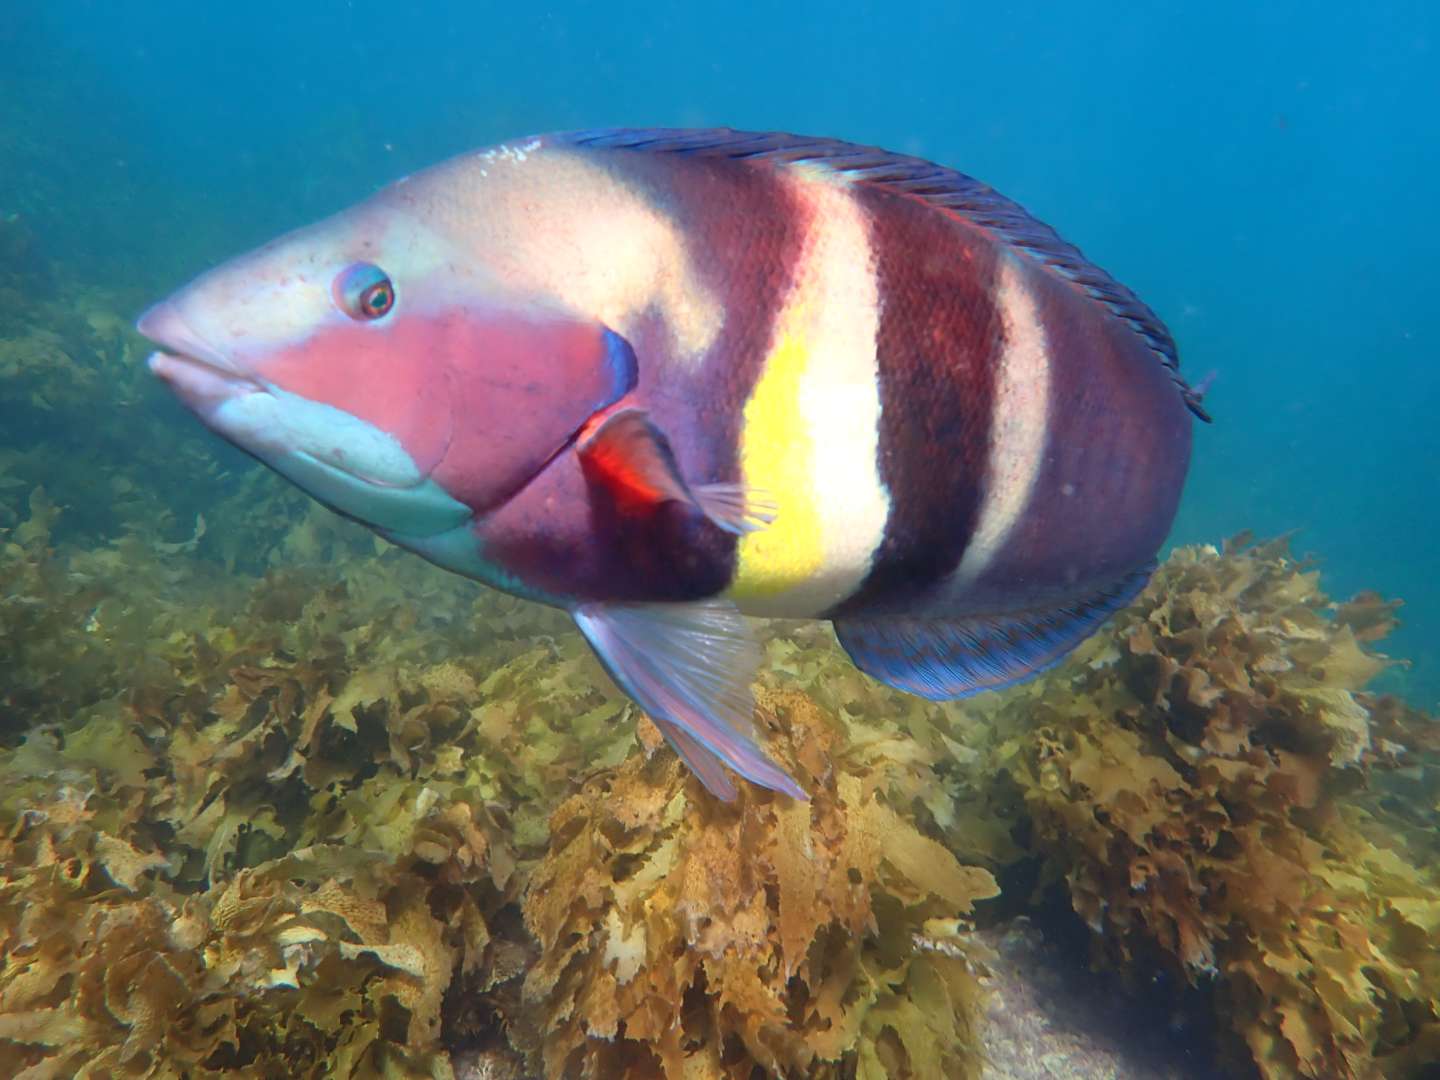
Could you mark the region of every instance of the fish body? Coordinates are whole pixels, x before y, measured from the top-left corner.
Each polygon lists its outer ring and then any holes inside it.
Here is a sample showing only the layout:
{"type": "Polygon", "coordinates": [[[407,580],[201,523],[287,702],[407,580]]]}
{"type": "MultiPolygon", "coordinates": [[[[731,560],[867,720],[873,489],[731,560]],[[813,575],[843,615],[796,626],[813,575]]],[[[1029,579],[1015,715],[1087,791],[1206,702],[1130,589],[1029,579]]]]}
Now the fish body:
{"type": "Polygon", "coordinates": [[[1170,335],[1148,307],[1019,207],[966,176],[922,161],[835,141],[717,131],[605,131],[534,138],[465,155],[398,182],[358,206],[218,267],[143,315],[139,328],[161,346],[150,365],[208,425],[333,507],[449,570],[569,610],[611,674],[649,713],[712,792],[734,795],[721,762],[762,785],[804,797],[749,737],[749,685],[758,657],[744,614],[829,619],[858,667],[891,685],[939,699],[1012,684],[1056,662],[1142,587],[1172,521],[1187,470],[1197,395],[1183,384],[1170,335]]]}

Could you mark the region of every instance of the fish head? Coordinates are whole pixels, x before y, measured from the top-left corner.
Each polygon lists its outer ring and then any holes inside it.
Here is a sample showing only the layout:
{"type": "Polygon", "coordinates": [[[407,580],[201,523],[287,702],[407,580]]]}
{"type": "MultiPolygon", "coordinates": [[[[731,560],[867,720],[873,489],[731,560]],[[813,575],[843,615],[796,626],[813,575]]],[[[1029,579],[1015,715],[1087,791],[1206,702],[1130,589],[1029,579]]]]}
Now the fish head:
{"type": "Polygon", "coordinates": [[[633,356],[620,338],[584,315],[563,310],[548,298],[509,290],[483,257],[454,243],[423,208],[390,192],[220,265],[142,314],[137,328],[158,346],[148,365],[206,425],[334,509],[386,533],[403,537],[432,537],[485,515],[513,497],[568,445],[589,419],[630,390],[635,380],[633,356]]]}

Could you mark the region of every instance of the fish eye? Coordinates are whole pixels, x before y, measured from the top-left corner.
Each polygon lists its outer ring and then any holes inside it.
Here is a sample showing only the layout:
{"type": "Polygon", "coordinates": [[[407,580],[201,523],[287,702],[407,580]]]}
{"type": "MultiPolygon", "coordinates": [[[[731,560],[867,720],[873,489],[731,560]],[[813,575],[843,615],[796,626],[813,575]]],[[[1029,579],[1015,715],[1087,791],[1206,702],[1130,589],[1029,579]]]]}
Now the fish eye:
{"type": "Polygon", "coordinates": [[[352,318],[361,321],[372,321],[385,316],[394,306],[396,295],[393,283],[383,270],[371,263],[357,263],[348,267],[337,276],[333,289],[335,302],[339,308],[352,318]]]}

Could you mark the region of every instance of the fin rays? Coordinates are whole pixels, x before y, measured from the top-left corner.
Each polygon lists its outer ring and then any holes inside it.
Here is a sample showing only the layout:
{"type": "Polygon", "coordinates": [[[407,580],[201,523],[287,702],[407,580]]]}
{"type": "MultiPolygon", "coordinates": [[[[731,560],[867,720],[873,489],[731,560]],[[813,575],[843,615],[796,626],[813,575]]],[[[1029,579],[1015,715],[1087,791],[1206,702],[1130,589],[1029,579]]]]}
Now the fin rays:
{"type": "Polygon", "coordinates": [[[1011,614],[946,619],[899,616],[834,620],[837,637],[856,665],[873,678],[904,691],[935,700],[963,698],[985,690],[996,690],[1025,681],[1057,664],[1116,611],[1126,606],[1142,591],[1153,569],[1152,564],[1085,600],[1055,609],[1011,614]]]}
{"type": "Polygon", "coordinates": [[[714,601],[688,604],[582,605],[571,614],[615,682],[650,714],[681,757],[716,797],[729,801],[737,792],[720,768],[722,763],[752,782],[801,800],[809,798],[793,779],[768,758],[753,738],[751,684],[761,653],[734,604],[714,601]]]}

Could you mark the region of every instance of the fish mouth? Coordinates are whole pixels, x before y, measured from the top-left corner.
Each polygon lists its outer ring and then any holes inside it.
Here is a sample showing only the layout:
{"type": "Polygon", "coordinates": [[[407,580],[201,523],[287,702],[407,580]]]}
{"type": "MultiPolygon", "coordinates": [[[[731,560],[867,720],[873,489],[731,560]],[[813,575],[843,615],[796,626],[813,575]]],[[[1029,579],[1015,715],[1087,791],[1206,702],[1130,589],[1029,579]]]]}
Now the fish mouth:
{"type": "Polygon", "coordinates": [[[346,452],[346,442],[354,440],[374,448],[377,442],[366,424],[327,406],[289,393],[259,376],[247,374],[201,338],[185,320],[172,301],[161,302],[145,312],[137,322],[137,330],[162,347],[148,357],[149,370],[167,384],[176,397],[210,429],[245,452],[285,473],[286,462],[311,473],[400,493],[421,487],[428,479],[398,447],[385,446],[378,457],[372,456],[368,465],[346,452]]]}
{"type": "Polygon", "coordinates": [[[242,372],[200,337],[183,317],[174,301],[164,301],[149,308],[137,321],[136,328],[143,335],[161,347],[149,357],[148,364],[150,371],[166,382],[183,402],[207,420],[223,402],[244,394],[269,392],[259,381],[242,372]]]}
{"type": "Polygon", "coordinates": [[[366,469],[347,459],[341,439],[332,438],[333,427],[306,423],[305,413],[317,406],[270,385],[190,355],[156,351],[148,359],[149,370],[164,381],[187,408],[197,415],[210,429],[259,460],[285,471],[282,463],[290,460],[304,469],[399,493],[421,487],[428,478],[396,461],[390,476],[366,469]]]}
{"type": "Polygon", "coordinates": [[[136,324],[137,331],[161,347],[164,356],[205,366],[217,372],[239,377],[244,374],[203,339],[184,318],[174,300],[167,300],[152,306],[141,315],[136,324]]]}
{"type": "Polygon", "coordinates": [[[147,360],[150,371],[167,383],[185,404],[204,415],[226,401],[247,393],[269,393],[268,389],[253,379],[189,354],[162,351],[154,351],[147,360]]]}

